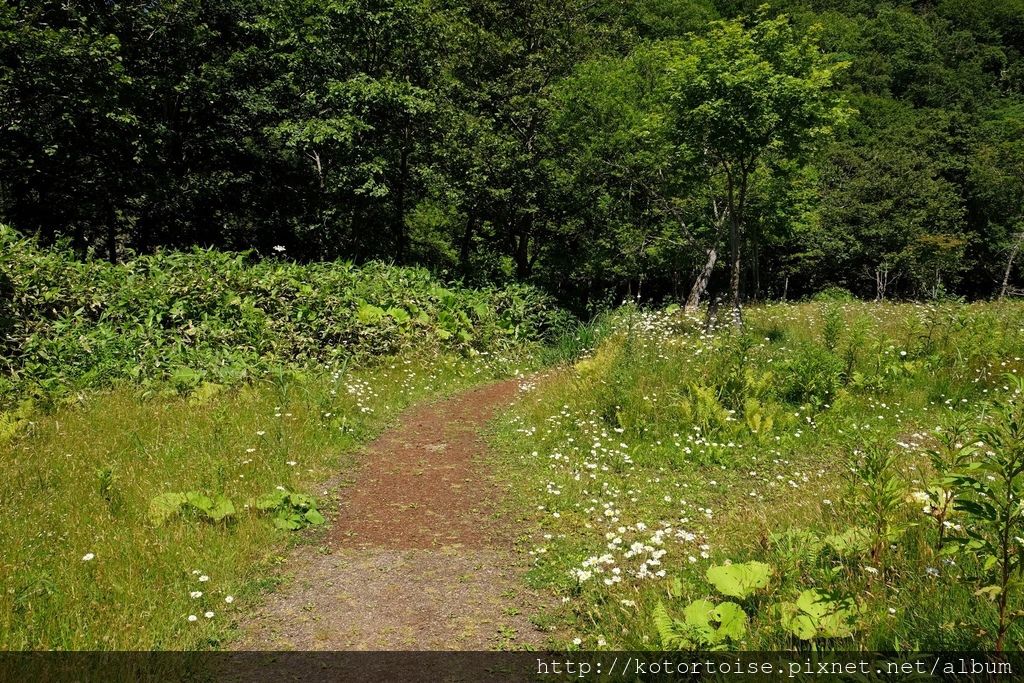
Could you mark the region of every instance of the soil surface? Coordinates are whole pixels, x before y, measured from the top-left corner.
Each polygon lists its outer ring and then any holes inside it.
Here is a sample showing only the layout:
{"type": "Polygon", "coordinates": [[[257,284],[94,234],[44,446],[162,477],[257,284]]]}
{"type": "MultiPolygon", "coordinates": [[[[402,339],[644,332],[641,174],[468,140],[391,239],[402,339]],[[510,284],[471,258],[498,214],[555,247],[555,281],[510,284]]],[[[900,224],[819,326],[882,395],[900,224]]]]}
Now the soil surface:
{"type": "Polygon", "coordinates": [[[398,424],[368,446],[352,487],[340,491],[341,503],[325,549],[298,548],[284,567],[293,578],[277,591],[242,625],[243,637],[234,647],[245,650],[476,650],[538,647],[546,638],[527,618],[544,604],[544,600],[522,586],[522,568],[513,551],[513,532],[496,520],[495,506],[504,492],[487,471],[487,447],[480,431],[499,409],[515,400],[522,387],[517,379],[481,387],[438,402],[412,408],[402,415],[398,424]]]}

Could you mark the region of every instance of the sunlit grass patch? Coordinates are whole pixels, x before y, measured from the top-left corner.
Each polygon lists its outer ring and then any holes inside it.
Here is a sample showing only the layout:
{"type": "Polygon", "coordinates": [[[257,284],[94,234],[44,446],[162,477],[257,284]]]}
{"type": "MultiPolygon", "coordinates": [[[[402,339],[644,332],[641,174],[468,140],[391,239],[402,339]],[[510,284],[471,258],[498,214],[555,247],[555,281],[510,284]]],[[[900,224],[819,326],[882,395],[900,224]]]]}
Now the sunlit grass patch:
{"type": "MultiPolygon", "coordinates": [[[[1010,304],[895,304],[828,303],[750,308],[744,332],[704,331],[703,321],[667,312],[620,311],[614,333],[569,372],[548,383],[506,418],[497,436],[509,455],[503,466],[521,505],[536,512],[529,535],[533,580],[563,595],[562,622],[584,648],[738,647],[743,648],[991,648],[997,623],[995,603],[976,595],[979,564],[971,555],[939,554],[936,519],[922,512],[921,495],[935,477],[925,451],[935,444],[935,430],[959,416],[977,421],[993,398],[1010,395],[1024,355],[1024,308],[1010,304]],[[707,580],[708,568],[750,560],[769,563],[773,576],[768,584],[743,600],[724,595],[707,580]],[[729,630],[712,620],[701,641],[677,636],[687,614],[732,600],[744,613],[729,630]]],[[[1012,625],[1007,642],[1019,643],[1020,630],[1012,625]]],[[[959,526],[965,517],[958,512],[945,522],[959,526]]]]}
{"type": "Polygon", "coordinates": [[[273,571],[289,542],[316,539],[316,532],[289,532],[275,529],[270,519],[250,506],[257,497],[280,489],[316,494],[323,482],[351,472],[355,447],[373,436],[409,403],[514,372],[524,357],[506,354],[469,359],[437,355],[390,359],[357,371],[330,370],[302,375],[278,373],[274,379],[232,390],[143,399],[132,388],[82,396],[77,405],[40,418],[0,448],[0,470],[6,482],[0,490],[0,548],[0,649],[200,649],[216,647],[231,635],[233,622],[273,580],[273,571]],[[149,518],[153,497],[170,492],[192,492],[231,499],[236,513],[218,523],[186,510],[159,525],[149,518]]]}

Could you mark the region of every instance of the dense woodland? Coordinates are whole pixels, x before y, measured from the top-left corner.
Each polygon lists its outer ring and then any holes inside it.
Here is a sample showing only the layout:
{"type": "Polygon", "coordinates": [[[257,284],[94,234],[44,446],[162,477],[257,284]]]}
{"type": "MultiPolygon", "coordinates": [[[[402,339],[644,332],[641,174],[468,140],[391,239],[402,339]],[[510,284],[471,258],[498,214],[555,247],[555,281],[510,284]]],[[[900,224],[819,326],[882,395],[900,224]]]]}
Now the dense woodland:
{"type": "Polygon", "coordinates": [[[160,249],[207,246],[299,260],[381,260],[428,267],[442,277],[474,284],[532,281],[579,311],[629,296],[694,302],[718,292],[749,300],[803,296],[837,285],[866,298],[994,297],[1022,282],[1013,260],[1024,215],[1024,0],[938,0],[931,2],[777,0],[770,7],[740,0],[242,0],[48,1],[8,0],[0,6],[0,219],[47,244],[65,241],[82,256],[119,260],[160,249]]]}

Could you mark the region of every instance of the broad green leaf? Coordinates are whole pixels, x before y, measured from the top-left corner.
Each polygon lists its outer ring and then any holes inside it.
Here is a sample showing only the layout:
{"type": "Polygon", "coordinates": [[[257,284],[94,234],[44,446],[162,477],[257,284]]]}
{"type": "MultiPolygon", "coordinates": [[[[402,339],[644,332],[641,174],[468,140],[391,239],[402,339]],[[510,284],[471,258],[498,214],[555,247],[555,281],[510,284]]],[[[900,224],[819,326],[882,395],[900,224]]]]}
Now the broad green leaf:
{"type": "Polygon", "coordinates": [[[284,530],[296,530],[302,528],[302,522],[300,517],[293,513],[285,511],[279,511],[274,517],[273,522],[275,527],[284,530]]]}
{"type": "Polygon", "coordinates": [[[756,590],[767,587],[772,571],[771,567],[767,564],[761,562],[753,561],[748,563],[714,566],[710,567],[706,572],[706,578],[719,592],[725,595],[742,599],[752,595],[756,590]]]}
{"type": "Polygon", "coordinates": [[[829,613],[820,618],[817,622],[817,628],[819,636],[829,638],[844,638],[852,636],[854,632],[853,625],[856,613],[848,609],[840,609],[829,613]]]}
{"type": "Polygon", "coordinates": [[[412,319],[406,310],[399,307],[391,307],[386,310],[388,315],[399,324],[405,324],[407,323],[412,319]]]}
{"type": "Polygon", "coordinates": [[[182,506],[186,504],[187,500],[185,494],[177,492],[171,492],[158,495],[151,499],[148,511],[148,518],[154,525],[159,525],[165,522],[173,516],[179,513],[182,506]]]}
{"type": "Polygon", "coordinates": [[[714,615],[719,624],[718,631],[720,635],[731,640],[737,641],[743,638],[746,633],[746,628],[748,619],[746,614],[739,605],[731,602],[723,602],[716,607],[714,615]]]}
{"type": "Polygon", "coordinates": [[[315,509],[311,509],[306,512],[304,516],[306,521],[313,525],[320,525],[324,523],[325,519],[319,511],[315,509]]]}
{"type": "Polygon", "coordinates": [[[255,507],[259,510],[264,511],[278,509],[285,501],[288,494],[282,491],[275,491],[259,497],[255,502],[255,507]]]}
{"type": "Polygon", "coordinates": [[[378,307],[364,302],[356,311],[356,317],[358,321],[364,325],[371,325],[380,322],[385,314],[384,309],[378,307]]]}
{"type": "Polygon", "coordinates": [[[684,610],[684,618],[687,624],[691,626],[703,628],[710,628],[710,621],[715,611],[715,604],[707,600],[700,599],[690,603],[684,610]]]}
{"type": "Polygon", "coordinates": [[[215,495],[212,508],[207,513],[211,520],[219,522],[228,517],[235,515],[236,511],[234,504],[230,499],[222,495],[215,495]]]}
{"type": "Polygon", "coordinates": [[[206,495],[198,492],[191,491],[186,493],[187,502],[191,506],[200,511],[208,514],[213,509],[214,505],[213,499],[206,495]]]}
{"type": "Polygon", "coordinates": [[[813,618],[817,619],[829,612],[833,607],[833,603],[831,603],[825,595],[816,589],[810,589],[802,592],[797,598],[796,605],[799,609],[813,618]]]}
{"type": "Polygon", "coordinates": [[[807,614],[797,614],[787,623],[782,624],[787,630],[800,639],[807,640],[813,639],[817,634],[817,630],[813,621],[807,614]]]}

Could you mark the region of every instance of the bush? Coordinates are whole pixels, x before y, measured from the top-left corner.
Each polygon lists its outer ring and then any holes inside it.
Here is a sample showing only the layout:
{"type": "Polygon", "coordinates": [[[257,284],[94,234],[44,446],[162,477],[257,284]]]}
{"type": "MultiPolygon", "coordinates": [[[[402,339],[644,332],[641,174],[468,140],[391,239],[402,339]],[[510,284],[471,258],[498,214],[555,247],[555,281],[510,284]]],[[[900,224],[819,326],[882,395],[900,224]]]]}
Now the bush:
{"type": "Polygon", "coordinates": [[[811,298],[812,301],[819,302],[854,302],[856,298],[853,293],[842,287],[832,286],[824,289],[814,294],[811,298]]]}
{"type": "Polygon", "coordinates": [[[783,399],[795,405],[810,404],[819,407],[829,403],[841,385],[843,369],[842,361],[832,353],[816,345],[807,344],[798,349],[796,355],[785,364],[780,375],[784,380],[781,392],[783,399]]]}
{"type": "Polygon", "coordinates": [[[67,249],[45,249],[0,225],[0,283],[6,294],[1,312],[0,405],[28,395],[52,397],[68,390],[105,386],[124,380],[146,383],[170,381],[185,389],[208,381],[229,385],[283,366],[304,366],[384,355],[410,349],[454,351],[469,354],[506,349],[543,339],[564,317],[541,292],[527,286],[477,290],[442,284],[425,270],[370,263],[360,267],[344,262],[298,264],[283,260],[255,260],[251,254],[201,250],[157,253],[116,265],[96,260],[79,261],[67,249]]]}

